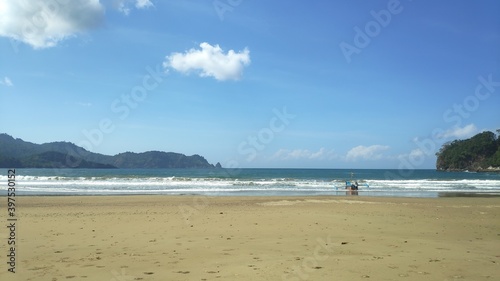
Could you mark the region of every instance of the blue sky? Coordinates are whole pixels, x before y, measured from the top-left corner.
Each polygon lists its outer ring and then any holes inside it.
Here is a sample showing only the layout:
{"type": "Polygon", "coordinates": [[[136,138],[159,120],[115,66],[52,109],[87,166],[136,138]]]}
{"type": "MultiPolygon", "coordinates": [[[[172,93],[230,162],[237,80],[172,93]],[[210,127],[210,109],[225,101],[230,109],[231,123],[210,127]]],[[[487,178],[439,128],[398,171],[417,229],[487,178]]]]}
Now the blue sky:
{"type": "Polygon", "coordinates": [[[0,131],[31,142],[69,141],[95,152],[113,154],[125,151],[139,152],[157,150],[204,155],[210,163],[220,162],[224,167],[369,168],[419,169],[435,167],[435,153],[445,141],[469,137],[483,130],[500,129],[500,2],[495,0],[475,1],[282,1],[219,0],[213,1],[171,0],[166,1],[142,0],[59,0],[27,1],[3,0],[0,4],[0,131]]]}

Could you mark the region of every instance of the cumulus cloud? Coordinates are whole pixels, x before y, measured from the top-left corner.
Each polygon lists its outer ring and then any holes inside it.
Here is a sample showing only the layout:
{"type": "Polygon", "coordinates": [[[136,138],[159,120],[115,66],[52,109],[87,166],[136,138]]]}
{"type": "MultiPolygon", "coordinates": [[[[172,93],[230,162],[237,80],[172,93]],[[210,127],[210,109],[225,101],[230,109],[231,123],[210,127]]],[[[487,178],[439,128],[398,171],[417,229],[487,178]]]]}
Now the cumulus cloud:
{"type": "MultiPolygon", "coordinates": [[[[419,148],[417,148],[412,150],[408,153],[400,154],[395,157],[395,159],[399,159],[400,161],[410,159],[422,159],[426,157],[434,155],[434,152],[426,151],[423,150],[419,148]]],[[[390,158],[392,157],[387,157],[390,158]]]]}
{"type": "Polygon", "coordinates": [[[328,159],[332,159],[336,156],[333,150],[328,151],[326,148],[321,148],[316,152],[305,149],[297,149],[293,150],[283,149],[278,150],[270,159],[277,160],[291,160],[306,159],[317,160],[328,159]]]}
{"type": "Polygon", "coordinates": [[[154,6],[152,2],[149,0],[136,0],[136,3],[135,4],[136,8],[140,9],[147,8],[154,6]]]}
{"type": "Polygon", "coordinates": [[[382,152],[388,150],[390,146],[378,145],[364,146],[360,145],[355,147],[348,151],[346,156],[346,160],[351,161],[355,161],[359,159],[370,160],[376,160],[382,158],[383,155],[382,152]]]}
{"type": "Polygon", "coordinates": [[[473,124],[472,123],[468,125],[467,125],[462,128],[463,127],[456,126],[442,133],[439,137],[443,139],[450,138],[457,138],[461,139],[468,138],[476,134],[478,131],[477,127],[473,124]]]}
{"type": "Polygon", "coordinates": [[[52,47],[56,45],[61,41],[67,38],[96,27],[101,24],[104,16],[104,6],[97,0],[78,0],[66,1],[40,0],[34,1],[2,0],[0,3],[0,36],[6,37],[23,42],[30,45],[35,49],[42,48],[52,47]]]}
{"type": "Polygon", "coordinates": [[[14,86],[13,85],[13,84],[10,78],[9,77],[5,77],[2,79],[0,79],[0,84],[3,85],[10,87],[14,86]]]}
{"type": "Polygon", "coordinates": [[[412,150],[409,155],[409,157],[414,158],[422,157],[426,156],[425,152],[422,149],[418,148],[413,150],[412,150]]]}
{"type": "Polygon", "coordinates": [[[213,46],[205,42],[200,44],[200,49],[196,49],[192,48],[184,53],[173,53],[167,57],[163,64],[166,71],[167,71],[171,68],[179,72],[186,74],[193,72],[198,72],[201,77],[213,77],[218,80],[222,81],[227,80],[239,80],[242,75],[244,67],[250,64],[250,58],[249,51],[246,47],[243,51],[237,52],[230,50],[225,54],[219,45],[213,46]]]}
{"type": "Polygon", "coordinates": [[[149,0],[115,0],[113,4],[113,5],[117,10],[126,15],[130,14],[131,10],[130,6],[132,5],[136,7],[134,8],[141,9],[145,9],[150,7],[154,7],[153,3],[149,0]]]}

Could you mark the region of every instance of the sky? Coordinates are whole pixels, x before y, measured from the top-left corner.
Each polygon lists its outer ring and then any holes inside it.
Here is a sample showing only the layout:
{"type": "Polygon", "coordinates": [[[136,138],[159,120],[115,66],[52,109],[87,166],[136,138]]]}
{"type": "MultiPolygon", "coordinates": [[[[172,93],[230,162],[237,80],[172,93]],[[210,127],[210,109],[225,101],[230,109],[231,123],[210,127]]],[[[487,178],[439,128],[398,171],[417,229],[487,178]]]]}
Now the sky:
{"type": "Polygon", "coordinates": [[[220,163],[227,168],[348,168],[435,169],[436,153],[445,142],[470,137],[484,130],[500,130],[500,2],[496,0],[472,1],[378,0],[326,1],[198,0],[39,0],[0,0],[0,132],[35,143],[69,141],[94,152],[112,155],[125,151],[140,152],[155,150],[203,155],[210,163],[220,163]]]}

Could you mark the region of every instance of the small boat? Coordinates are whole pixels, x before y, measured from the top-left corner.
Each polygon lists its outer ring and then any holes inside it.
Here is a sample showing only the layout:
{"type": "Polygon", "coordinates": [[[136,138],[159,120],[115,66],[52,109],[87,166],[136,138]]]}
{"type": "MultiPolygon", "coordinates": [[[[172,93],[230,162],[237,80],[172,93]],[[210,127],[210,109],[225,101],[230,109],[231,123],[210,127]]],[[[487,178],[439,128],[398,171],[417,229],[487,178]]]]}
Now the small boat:
{"type": "Polygon", "coordinates": [[[356,180],[353,184],[351,181],[346,181],[346,184],[345,189],[351,191],[357,191],[359,189],[359,185],[357,181],[356,180]]]}
{"type": "MultiPolygon", "coordinates": [[[[354,174],[355,173],[351,172],[351,176],[350,180],[346,180],[345,183],[345,189],[349,191],[355,191],[359,190],[360,185],[359,184],[357,180],[354,180],[353,182],[354,174]]],[[[366,183],[365,182],[364,186],[368,187],[370,186],[366,183]]]]}

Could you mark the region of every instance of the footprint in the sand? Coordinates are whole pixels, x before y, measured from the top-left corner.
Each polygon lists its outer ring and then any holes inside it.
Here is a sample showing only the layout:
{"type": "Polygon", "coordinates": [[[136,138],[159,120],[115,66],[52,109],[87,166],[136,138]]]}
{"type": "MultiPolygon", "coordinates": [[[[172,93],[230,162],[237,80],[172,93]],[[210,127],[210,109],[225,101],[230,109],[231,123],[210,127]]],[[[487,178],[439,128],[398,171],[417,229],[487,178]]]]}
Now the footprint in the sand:
{"type": "Polygon", "coordinates": [[[254,270],[259,270],[259,268],[255,265],[251,264],[247,266],[251,268],[254,270]]]}

